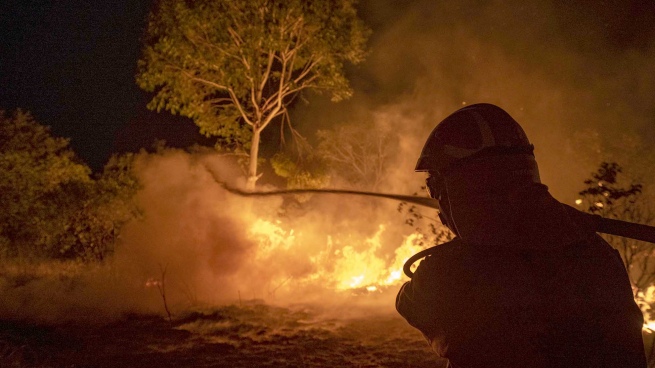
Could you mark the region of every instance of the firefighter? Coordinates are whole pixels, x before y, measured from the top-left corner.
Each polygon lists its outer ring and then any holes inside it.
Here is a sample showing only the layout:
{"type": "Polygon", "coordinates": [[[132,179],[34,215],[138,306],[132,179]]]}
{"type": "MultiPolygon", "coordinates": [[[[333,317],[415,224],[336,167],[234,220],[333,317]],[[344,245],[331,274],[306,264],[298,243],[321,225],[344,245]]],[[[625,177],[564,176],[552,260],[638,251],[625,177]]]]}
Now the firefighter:
{"type": "Polygon", "coordinates": [[[420,263],[411,280],[403,285],[396,299],[396,310],[413,326],[422,332],[438,355],[456,368],[601,367],[644,368],[646,363],[641,331],[644,318],[634,300],[629,279],[618,252],[600,237],[577,211],[560,203],[550,195],[546,186],[541,183],[532,145],[520,125],[504,110],[492,104],[474,104],[456,111],[436,126],[428,138],[416,166],[416,172],[426,172],[429,195],[439,201],[440,219],[455,235],[454,240],[438,246],[435,252],[420,263]]]}

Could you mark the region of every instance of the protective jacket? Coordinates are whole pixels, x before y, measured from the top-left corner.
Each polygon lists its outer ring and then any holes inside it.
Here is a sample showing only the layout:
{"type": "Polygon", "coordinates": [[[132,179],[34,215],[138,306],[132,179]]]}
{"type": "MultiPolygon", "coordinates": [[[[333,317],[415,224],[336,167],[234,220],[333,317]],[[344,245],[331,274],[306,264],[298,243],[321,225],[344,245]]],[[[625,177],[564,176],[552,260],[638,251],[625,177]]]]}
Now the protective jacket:
{"type": "Polygon", "coordinates": [[[467,219],[465,239],[459,238],[439,246],[437,252],[420,263],[411,281],[404,284],[397,297],[396,308],[403,317],[426,336],[439,355],[449,359],[454,367],[469,368],[611,367],[634,368],[647,367],[641,333],[643,317],[633,298],[630,282],[619,254],[586,224],[585,220],[551,197],[544,185],[536,184],[504,194],[468,200],[457,206],[461,219],[467,219]]]}

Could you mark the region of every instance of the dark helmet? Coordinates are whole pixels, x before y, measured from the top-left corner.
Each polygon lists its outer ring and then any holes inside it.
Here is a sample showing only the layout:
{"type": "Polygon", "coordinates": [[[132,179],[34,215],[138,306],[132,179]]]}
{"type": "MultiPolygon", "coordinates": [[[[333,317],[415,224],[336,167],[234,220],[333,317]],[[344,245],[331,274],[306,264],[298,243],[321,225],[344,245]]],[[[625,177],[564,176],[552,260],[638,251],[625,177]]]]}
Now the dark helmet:
{"type": "Polygon", "coordinates": [[[418,172],[435,172],[444,175],[450,170],[465,162],[478,157],[508,154],[533,154],[533,147],[520,125],[506,112],[497,106],[485,102],[464,107],[458,110],[439,123],[431,133],[425,144],[415,169],[418,172]]]}

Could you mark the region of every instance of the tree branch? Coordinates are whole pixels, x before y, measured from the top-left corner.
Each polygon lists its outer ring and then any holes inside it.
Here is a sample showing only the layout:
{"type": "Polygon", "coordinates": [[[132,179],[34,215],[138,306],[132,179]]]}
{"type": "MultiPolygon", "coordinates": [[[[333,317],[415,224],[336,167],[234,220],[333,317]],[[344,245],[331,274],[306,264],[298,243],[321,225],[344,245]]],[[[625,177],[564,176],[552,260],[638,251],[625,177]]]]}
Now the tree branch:
{"type": "MultiPolygon", "coordinates": [[[[209,41],[209,36],[202,25],[199,22],[197,25],[202,32],[204,37],[199,37],[199,41],[206,47],[213,49],[227,56],[236,60],[240,60],[240,57],[231,53],[227,52],[224,48],[217,46],[213,43],[209,41]]],[[[185,36],[189,41],[193,43],[193,41],[189,36],[185,34],[185,36]]]]}
{"type": "Polygon", "coordinates": [[[294,83],[297,83],[305,78],[320,61],[323,58],[319,57],[315,60],[310,60],[303,69],[303,71],[294,79],[294,83]]]}
{"type": "Polygon", "coordinates": [[[187,71],[180,68],[179,68],[182,73],[192,80],[195,81],[214,87],[218,89],[226,90],[226,91],[230,89],[228,87],[209,80],[203,78],[197,77],[193,75],[187,71]]]}
{"type": "Polygon", "coordinates": [[[269,57],[268,58],[268,62],[265,70],[262,76],[262,80],[259,87],[260,94],[258,96],[258,101],[262,101],[262,92],[264,89],[266,85],[270,75],[275,57],[275,53],[273,50],[269,50],[268,53],[269,57]]]}
{"type": "Polygon", "coordinates": [[[232,100],[237,107],[238,111],[239,110],[240,114],[246,123],[254,128],[255,128],[255,124],[249,119],[240,102],[238,98],[234,92],[231,88],[226,89],[230,95],[232,100]]]}

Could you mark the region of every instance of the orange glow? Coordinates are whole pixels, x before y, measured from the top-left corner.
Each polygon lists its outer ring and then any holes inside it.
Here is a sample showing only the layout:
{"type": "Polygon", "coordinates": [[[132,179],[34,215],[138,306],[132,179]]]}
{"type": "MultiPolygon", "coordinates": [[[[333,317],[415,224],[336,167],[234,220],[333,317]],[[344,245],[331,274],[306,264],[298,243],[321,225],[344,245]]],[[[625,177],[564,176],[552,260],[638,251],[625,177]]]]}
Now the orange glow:
{"type": "MultiPolygon", "coordinates": [[[[325,235],[319,239],[303,236],[303,232],[286,229],[281,221],[269,221],[258,218],[249,229],[249,237],[258,243],[258,247],[255,259],[273,263],[273,258],[290,254],[303,258],[312,266],[310,272],[292,277],[295,285],[308,283],[325,288],[339,291],[358,289],[374,292],[379,291],[382,286],[396,285],[404,282],[402,268],[405,261],[413,254],[423,249],[420,243],[422,236],[418,234],[411,234],[405,238],[392,255],[381,252],[383,238],[387,229],[385,225],[380,224],[375,232],[367,237],[357,236],[351,234],[325,235]],[[322,243],[308,246],[307,242],[318,242],[322,243]]],[[[282,283],[287,276],[283,276],[278,280],[271,280],[273,284],[282,283]]]]}
{"type": "MultiPolygon", "coordinates": [[[[305,263],[304,272],[281,272],[266,280],[277,290],[283,290],[301,285],[319,289],[339,292],[355,290],[359,293],[379,293],[390,286],[399,285],[408,280],[402,270],[404,263],[414,254],[424,249],[424,244],[428,243],[421,233],[411,233],[402,237],[402,242],[391,252],[388,246],[385,252],[383,243],[388,231],[387,226],[380,224],[375,232],[366,236],[359,234],[317,234],[311,229],[291,229],[281,220],[271,221],[260,218],[252,222],[248,230],[248,237],[257,244],[254,260],[264,264],[281,264],[285,258],[293,257],[295,262],[305,263]]],[[[644,316],[643,332],[651,334],[655,332],[655,316],[651,317],[652,305],[655,305],[655,285],[636,293],[635,299],[644,316]]]]}
{"type": "Polygon", "coordinates": [[[652,285],[645,290],[637,292],[637,295],[635,299],[641,310],[644,317],[644,323],[643,330],[649,334],[655,332],[655,321],[651,315],[652,311],[651,305],[655,302],[655,285],[652,285]]]}

